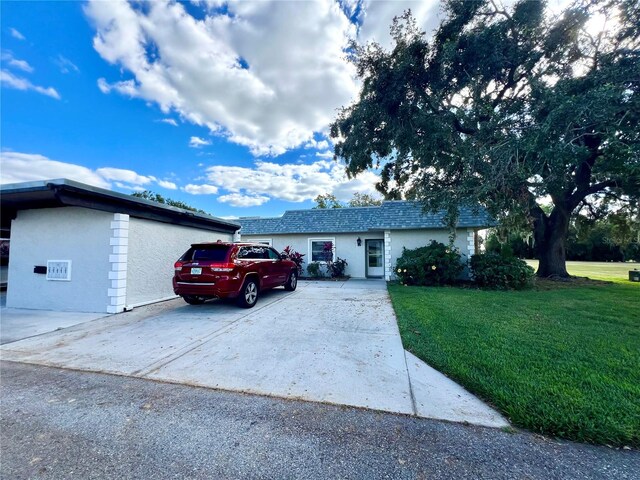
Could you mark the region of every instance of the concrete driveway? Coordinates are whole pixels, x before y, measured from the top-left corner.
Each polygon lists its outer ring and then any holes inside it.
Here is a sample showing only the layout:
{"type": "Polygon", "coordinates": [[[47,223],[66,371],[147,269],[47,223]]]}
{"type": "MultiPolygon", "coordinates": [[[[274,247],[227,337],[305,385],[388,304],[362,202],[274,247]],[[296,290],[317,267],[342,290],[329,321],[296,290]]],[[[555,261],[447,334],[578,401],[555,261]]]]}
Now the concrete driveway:
{"type": "Polygon", "coordinates": [[[214,301],[198,306],[187,305],[180,299],[138,308],[133,311],[100,319],[4,345],[0,349],[2,359],[6,360],[147,378],[169,382],[360,407],[378,410],[500,427],[508,424],[500,415],[456,384],[404,351],[384,281],[351,281],[345,282],[300,282],[298,290],[292,293],[279,289],[264,293],[256,307],[248,310],[238,308],[231,302],[214,301]]]}

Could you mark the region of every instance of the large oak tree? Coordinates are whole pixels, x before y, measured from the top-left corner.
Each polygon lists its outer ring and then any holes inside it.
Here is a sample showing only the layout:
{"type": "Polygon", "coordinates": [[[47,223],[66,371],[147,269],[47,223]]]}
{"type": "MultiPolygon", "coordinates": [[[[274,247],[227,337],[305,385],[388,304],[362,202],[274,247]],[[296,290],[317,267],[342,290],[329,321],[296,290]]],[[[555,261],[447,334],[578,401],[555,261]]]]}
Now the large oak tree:
{"type": "Polygon", "coordinates": [[[640,190],[640,4],[635,0],[578,2],[556,18],[547,11],[543,2],[523,0],[507,9],[493,1],[451,0],[444,2],[445,18],[431,37],[418,30],[410,12],[394,20],[391,30],[395,45],[389,52],[377,44],[353,45],[351,53],[363,85],[357,102],[341,110],[330,131],[336,141],[335,154],[346,161],[348,174],[355,175],[369,168],[380,168],[382,174],[378,189],[389,198],[422,199],[429,210],[445,210],[452,226],[461,205],[483,204],[497,219],[531,226],[540,260],[538,276],[566,276],[565,245],[570,217],[587,203],[607,195],[624,202],[637,201],[640,190]]]}

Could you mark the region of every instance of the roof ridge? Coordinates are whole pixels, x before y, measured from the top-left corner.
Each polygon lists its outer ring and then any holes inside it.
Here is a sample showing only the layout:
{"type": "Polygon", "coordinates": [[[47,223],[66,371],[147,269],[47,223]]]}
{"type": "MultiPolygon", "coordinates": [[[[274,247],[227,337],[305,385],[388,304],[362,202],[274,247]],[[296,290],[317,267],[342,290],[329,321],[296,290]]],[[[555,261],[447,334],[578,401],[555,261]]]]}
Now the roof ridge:
{"type": "Polygon", "coordinates": [[[363,206],[355,207],[347,206],[336,208],[316,208],[314,207],[306,209],[289,209],[284,212],[285,214],[289,212],[295,212],[318,211],[339,211],[361,209],[370,209],[379,208],[383,205],[370,205],[368,206],[363,206]]]}

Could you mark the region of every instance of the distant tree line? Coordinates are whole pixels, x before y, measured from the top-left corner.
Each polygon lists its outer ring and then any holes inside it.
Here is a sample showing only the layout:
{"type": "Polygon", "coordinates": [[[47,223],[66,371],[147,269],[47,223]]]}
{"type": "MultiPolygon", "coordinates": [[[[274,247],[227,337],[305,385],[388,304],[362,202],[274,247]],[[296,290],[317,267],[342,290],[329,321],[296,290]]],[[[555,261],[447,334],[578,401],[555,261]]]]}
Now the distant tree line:
{"type": "MultiPolygon", "coordinates": [[[[570,224],[566,246],[567,259],[578,261],[640,261],[640,221],[627,211],[619,211],[602,217],[595,217],[584,214],[576,215],[570,224]]],[[[535,258],[535,243],[531,234],[512,230],[508,232],[500,229],[493,229],[487,237],[485,247],[488,252],[498,252],[506,250],[521,258],[535,258]]]]}
{"type": "Polygon", "coordinates": [[[314,200],[316,203],[315,209],[331,209],[349,207],[382,206],[382,199],[373,196],[369,194],[363,193],[355,192],[351,200],[350,200],[345,204],[339,201],[335,195],[327,193],[327,194],[318,195],[314,200]]]}
{"type": "Polygon", "coordinates": [[[182,209],[199,213],[207,214],[209,213],[201,209],[196,208],[181,201],[166,198],[159,194],[149,190],[143,190],[145,191],[137,192],[133,193],[132,196],[159,203],[164,204],[182,209]]]}

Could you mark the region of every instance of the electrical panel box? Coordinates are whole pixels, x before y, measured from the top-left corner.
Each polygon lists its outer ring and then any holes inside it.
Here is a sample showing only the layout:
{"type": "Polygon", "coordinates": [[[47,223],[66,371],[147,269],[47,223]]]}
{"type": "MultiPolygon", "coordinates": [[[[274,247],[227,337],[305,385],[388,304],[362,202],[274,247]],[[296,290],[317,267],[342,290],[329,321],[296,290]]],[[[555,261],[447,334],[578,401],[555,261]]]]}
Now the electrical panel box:
{"type": "Polygon", "coordinates": [[[71,260],[48,260],[47,265],[46,280],[57,281],[71,281],[71,260]]]}

